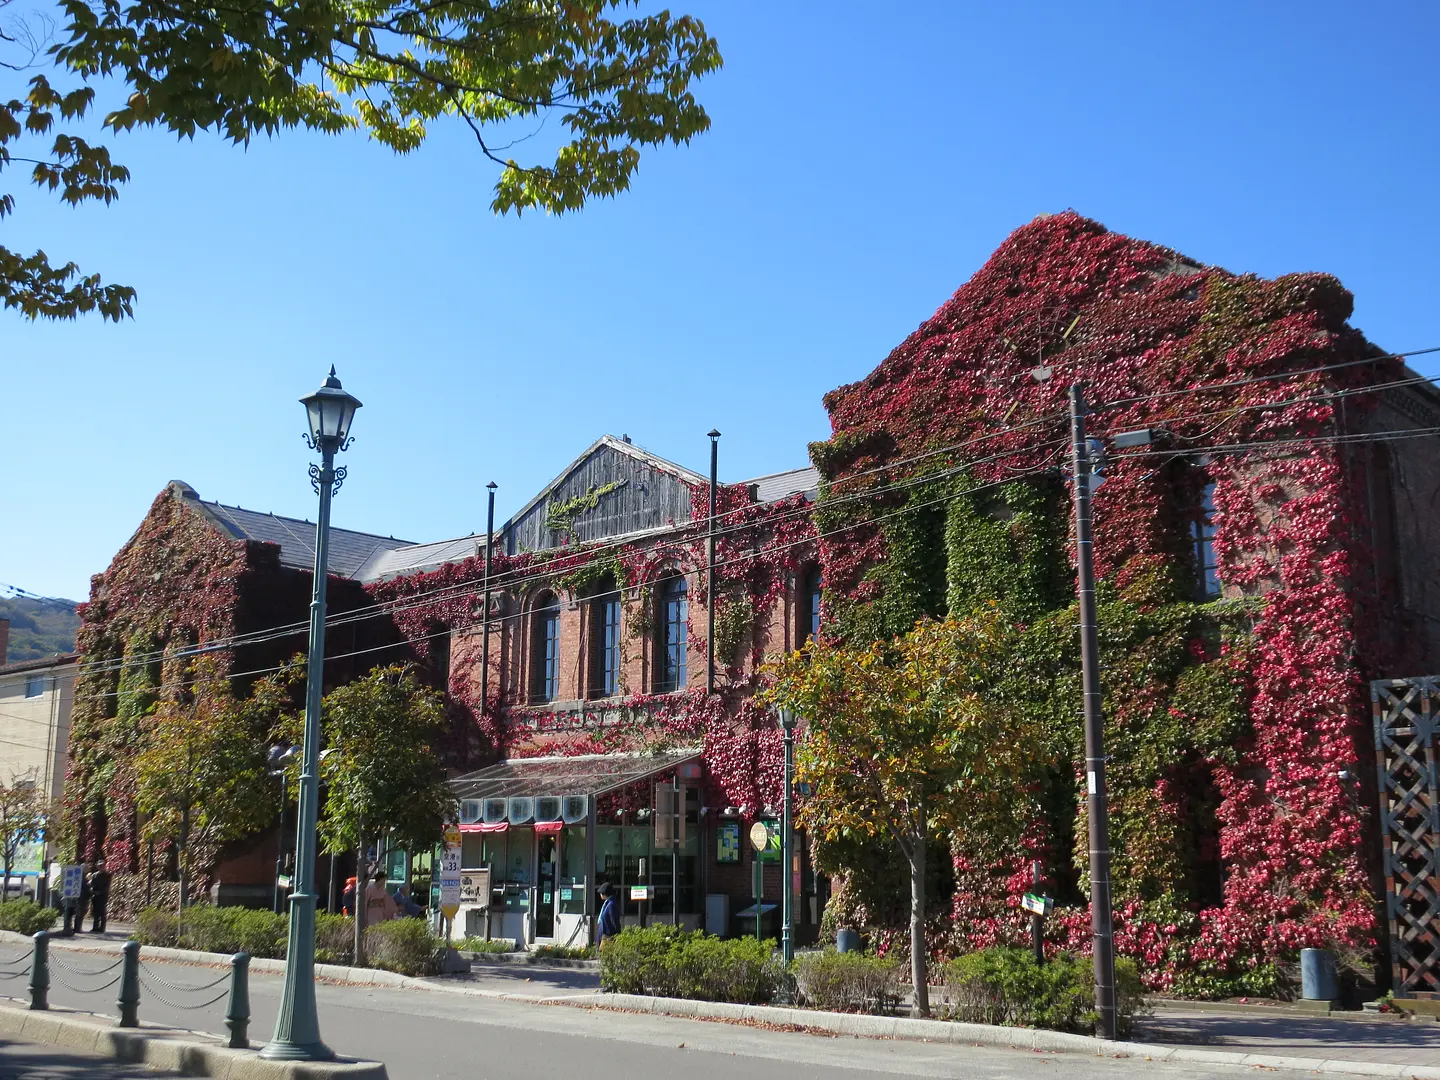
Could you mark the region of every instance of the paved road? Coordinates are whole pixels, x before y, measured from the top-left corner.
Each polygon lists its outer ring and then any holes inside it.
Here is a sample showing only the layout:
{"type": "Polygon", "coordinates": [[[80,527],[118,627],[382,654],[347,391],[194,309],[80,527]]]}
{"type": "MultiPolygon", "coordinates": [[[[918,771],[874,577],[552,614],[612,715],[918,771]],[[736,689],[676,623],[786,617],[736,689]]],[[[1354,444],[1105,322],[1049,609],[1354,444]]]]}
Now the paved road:
{"type": "MultiPolygon", "coordinates": [[[[318,989],[322,1030],[331,1047],[346,1055],[384,1060],[393,1080],[569,1080],[594,1076],[662,1077],[683,1074],[686,1080],[838,1080],[879,1080],[900,1075],[922,1077],[975,1077],[984,1080],[1118,1080],[1140,1076],[1176,1080],[1234,1078],[1254,1072],[1231,1066],[1196,1066],[932,1044],[808,1035],[728,1024],[549,1005],[524,1004],[437,991],[321,985],[318,989]]],[[[141,1018],[194,1030],[223,1031],[223,1003],[187,1015],[150,999],[142,1008],[141,1018]]],[[[272,1030],[281,983],[278,977],[257,975],[252,979],[253,1033],[261,1042],[272,1030]]],[[[115,988],[87,996],[56,984],[51,1001],[67,1006],[111,1013],[115,988]]],[[[214,970],[155,963],[152,969],[171,982],[199,985],[214,977],[214,970]]],[[[536,991],[538,973],[521,970],[488,973],[486,981],[536,991]]],[[[86,956],[84,966],[99,969],[103,960],[86,956]]],[[[70,980],[86,986],[100,981],[70,975],[70,980]]],[[[547,981],[569,982],[569,976],[547,973],[547,981]]],[[[75,1074],[110,1080],[108,1072],[75,1074]]],[[[554,992],[569,995],[576,989],[561,985],[554,992]]]]}

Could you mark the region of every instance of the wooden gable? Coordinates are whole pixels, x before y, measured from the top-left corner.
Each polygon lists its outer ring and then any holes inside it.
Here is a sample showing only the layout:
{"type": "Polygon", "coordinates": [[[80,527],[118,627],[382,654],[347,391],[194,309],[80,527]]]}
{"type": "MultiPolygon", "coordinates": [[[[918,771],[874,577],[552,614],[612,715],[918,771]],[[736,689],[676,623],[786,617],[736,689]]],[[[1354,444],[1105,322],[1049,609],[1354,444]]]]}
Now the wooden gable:
{"type": "Polygon", "coordinates": [[[558,548],[566,544],[589,543],[691,520],[691,487],[708,485],[706,478],[607,435],[586,451],[504,527],[504,542],[507,553],[558,548]]]}

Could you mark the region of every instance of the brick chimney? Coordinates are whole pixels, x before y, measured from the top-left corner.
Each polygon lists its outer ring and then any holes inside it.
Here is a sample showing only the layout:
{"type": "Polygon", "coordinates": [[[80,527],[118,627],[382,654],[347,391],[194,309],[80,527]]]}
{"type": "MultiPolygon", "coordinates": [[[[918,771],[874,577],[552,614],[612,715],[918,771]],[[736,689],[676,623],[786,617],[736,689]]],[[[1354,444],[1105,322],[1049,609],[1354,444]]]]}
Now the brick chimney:
{"type": "Polygon", "coordinates": [[[7,662],[8,646],[8,640],[10,628],[10,620],[7,618],[0,618],[0,666],[7,662]]]}

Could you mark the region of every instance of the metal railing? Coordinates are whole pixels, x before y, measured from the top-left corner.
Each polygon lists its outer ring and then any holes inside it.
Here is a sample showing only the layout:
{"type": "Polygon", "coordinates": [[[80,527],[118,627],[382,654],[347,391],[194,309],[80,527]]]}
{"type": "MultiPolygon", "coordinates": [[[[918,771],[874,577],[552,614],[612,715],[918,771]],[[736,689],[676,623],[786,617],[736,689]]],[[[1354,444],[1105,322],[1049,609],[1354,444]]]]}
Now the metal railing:
{"type": "MultiPolygon", "coordinates": [[[[248,987],[249,954],[241,952],[230,957],[230,970],[208,982],[195,984],[172,981],[149,963],[142,964],[140,943],[131,941],[125,943],[120,957],[98,968],[78,963],[76,955],[50,951],[50,932],[42,930],[33,935],[33,947],[29,955],[29,1010],[48,1010],[51,982],[80,994],[101,993],[119,984],[116,1005],[120,1027],[138,1027],[143,988],[148,996],[173,1009],[189,1011],[206,1008],[228,998],[225,1020],[231,1048],[247,1048],[250,1011],[248,987]],[[226,989],[210,994],[224,983],[226,989]],[[209,994],[203,1001],[193,999],[209,994]]],[[[27,975],[24,953],[8,959],[0,958],[0,983],[27,975]]]]}

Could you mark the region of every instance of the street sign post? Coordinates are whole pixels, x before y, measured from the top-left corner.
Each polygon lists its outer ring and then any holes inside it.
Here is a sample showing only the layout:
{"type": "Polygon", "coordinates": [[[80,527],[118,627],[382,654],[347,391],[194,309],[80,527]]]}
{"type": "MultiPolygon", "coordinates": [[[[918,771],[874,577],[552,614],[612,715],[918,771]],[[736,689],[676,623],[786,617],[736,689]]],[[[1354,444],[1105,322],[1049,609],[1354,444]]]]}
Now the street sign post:
{"type": "Polygon", "coordinates": [[[83,872],[83,866],[78,864],[69,864],[62,867],[61,882],[61,895],[64,900],[77,900],[82,890],[83,872]]]}
{"type": "Polygon", "coordinates": [[[440,907],[447,921],[447,942],[453,927],[453,920],[458,912],[461,896],[461,835],[457,826],[446,826],[444,833],[440,870],[440,907]]]}

